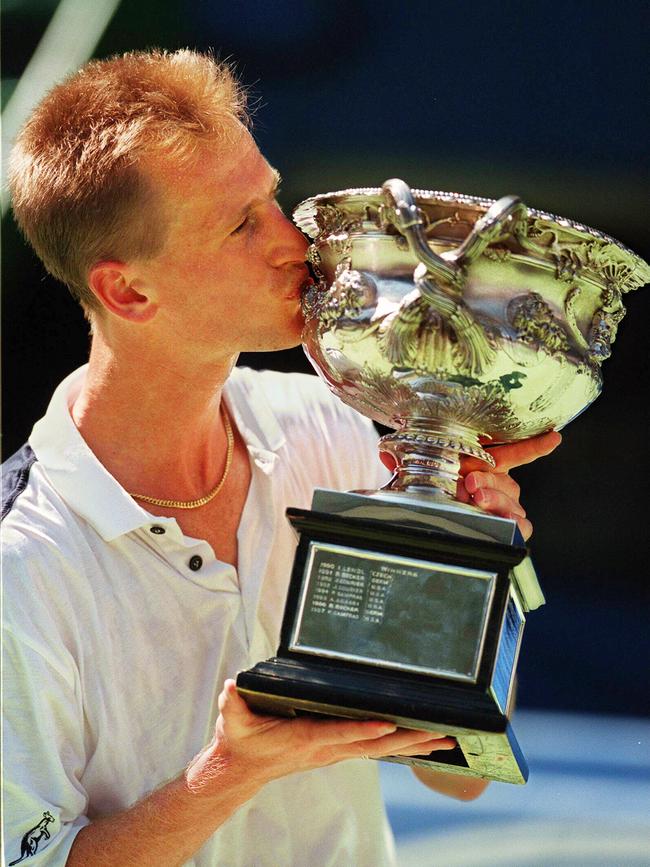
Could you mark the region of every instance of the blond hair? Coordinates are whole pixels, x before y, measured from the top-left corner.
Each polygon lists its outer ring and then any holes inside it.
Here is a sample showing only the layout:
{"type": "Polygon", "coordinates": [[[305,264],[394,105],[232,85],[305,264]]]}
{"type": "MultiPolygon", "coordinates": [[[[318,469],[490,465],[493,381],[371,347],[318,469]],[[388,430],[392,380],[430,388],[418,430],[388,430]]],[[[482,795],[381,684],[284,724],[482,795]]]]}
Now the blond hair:
{"type": "Polygon", "coordinates": [[[164,243],[166,222],[155,191],[139,167],[149,156],[162,156],[181,164],[191,160],[203,145],[220,143],[247,122],[245,94],[229,65],[189,49],[172,52],[153,50],[93,61],[48,93],[19,133],[10,158],[9,181],[16,221],[49,272],[67,285],[88,315],[101,306],[87,285],[88,271],[99,261],[113,259],[123,261],[155,255],[164,243]]]}

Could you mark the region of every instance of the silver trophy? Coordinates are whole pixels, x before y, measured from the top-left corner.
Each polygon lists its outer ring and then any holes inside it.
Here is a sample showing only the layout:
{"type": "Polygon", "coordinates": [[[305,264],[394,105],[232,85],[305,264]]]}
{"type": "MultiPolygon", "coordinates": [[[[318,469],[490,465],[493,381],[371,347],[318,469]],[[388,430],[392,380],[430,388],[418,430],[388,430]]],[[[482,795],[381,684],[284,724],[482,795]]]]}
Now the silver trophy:
{"type": "Polygon", "coordinates": [[[515,196],[494,200],[434,191],[413,190],[396,178],[379,188],[353,189],[311,197],[296,208],[293,220],[312,240],[308,255],[316,280],[304,296],[304,347],[317,372],[339,398],[364,415],[394,430],[379,441],[396,462],[392,479],[379,491],[341,492],[316,489],[311,510],[289,509],[287,515],[300,537],[277,657],[238,675],[238,688],[252,707],[268,712],[291,714],[306,712],[390,720],[403,726],[441,731],[457,737],[457,749],[400,761],[515,783],[525,783],[528,770],[510,725],[516,667],[526,613],[545,602],[515,521],[496,517],[455,500],[461,454],[495,465],[488,445],[512,442],[565,426],[597,397],[602,387],[600,364],[609,356],[624,309],[622,295],[650,281],[650,266],[619,242],[580,223],[528,208],[515,196]]]}

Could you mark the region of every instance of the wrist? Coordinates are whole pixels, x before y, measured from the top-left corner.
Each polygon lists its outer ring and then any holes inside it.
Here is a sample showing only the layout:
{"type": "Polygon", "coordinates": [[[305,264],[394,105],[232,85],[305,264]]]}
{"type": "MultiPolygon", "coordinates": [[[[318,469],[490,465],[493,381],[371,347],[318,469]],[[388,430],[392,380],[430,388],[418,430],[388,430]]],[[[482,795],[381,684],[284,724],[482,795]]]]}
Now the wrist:
{"type": "Polygon", "coordinates": [[[230,803],[238,807],[250,799],[263,787],[265,781],[258,778],[242,763],[215,744],[211,744],[195,757],[186,770],[182,778],[187,798],[196,803],[204,803],[208,806],[221,799],[227,790],[230,803]]]}

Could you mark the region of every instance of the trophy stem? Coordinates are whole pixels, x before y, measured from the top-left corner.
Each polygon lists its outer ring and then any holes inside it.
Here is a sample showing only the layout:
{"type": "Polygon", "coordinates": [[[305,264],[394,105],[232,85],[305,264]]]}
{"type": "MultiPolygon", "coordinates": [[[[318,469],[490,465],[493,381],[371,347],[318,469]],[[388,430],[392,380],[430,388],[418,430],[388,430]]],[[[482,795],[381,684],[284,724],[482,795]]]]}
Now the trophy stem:
{"type": "Polygon", "coordinates": [[[461,425],[449,424],[430,418],[411,418],[403,419],[400,429],[383,437],[379,444],[380,451],[390,454],[396,462],[393,477],[381,490],[389,491],[427,493],[455,501],[461,454],[470,455],[494,467],[495,463],[491,455],[480,446],[477,433],[461,425]]]}

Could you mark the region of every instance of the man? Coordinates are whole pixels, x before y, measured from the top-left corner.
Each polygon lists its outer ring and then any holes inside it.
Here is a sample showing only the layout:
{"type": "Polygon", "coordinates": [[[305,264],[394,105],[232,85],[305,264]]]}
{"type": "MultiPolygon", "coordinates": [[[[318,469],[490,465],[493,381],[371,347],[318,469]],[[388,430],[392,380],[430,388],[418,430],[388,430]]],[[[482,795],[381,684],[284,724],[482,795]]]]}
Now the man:
{"type": "MultiPolygon", "coordinates": [[[[240,351],[283,349],[300,343],[300,292],[308,276],[304,262],[307,242],[275,204],[279,176],[262,157],[246,126],[242,93],[228,69],[205,56],[182,51],[141,53],[90,64],[46,96],[20,135],[12,157],[12,190],[17,220],[47,268],[69,286],[89,317],[93,336],[89,364],[63,382],[25,448],[5,468],[6,741],[5,838],[7,855],[19,858],[21,837],[49,815],[48,837],[33,855],[35,864],[106,865],[391,864],[391,843],[378,790],[376,763],[346,760],[452,748],[453,739],[376,722],[269,718],[253,715],[234,689],[233,675],[275,652],[294,545],[283,511],[287,505],[307,506],[314,485],[343,489],[377,486],[375,439],[370,424],[338,402],[312,377],[233,369],[240,351]]],[[[532,532],[507,469],[551,451],[560,437],[553,434],[501,450],[496,474],[473,468],[459,494],[498,514],[516,516],[525,537],[532,532]]],[[[477,796],[485,785],[479,780],[417,771],[430,787],[463,799],[477,796]]]]}

